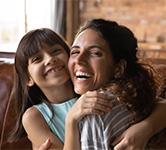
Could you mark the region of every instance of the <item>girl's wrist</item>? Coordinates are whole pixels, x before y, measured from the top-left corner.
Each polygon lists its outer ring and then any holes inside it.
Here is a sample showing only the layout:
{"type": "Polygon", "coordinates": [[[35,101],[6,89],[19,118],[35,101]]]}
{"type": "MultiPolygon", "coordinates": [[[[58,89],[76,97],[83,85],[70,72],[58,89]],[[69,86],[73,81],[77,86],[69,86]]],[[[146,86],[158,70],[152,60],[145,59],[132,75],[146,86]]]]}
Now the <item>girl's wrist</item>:
{"type": "Polygon", "coordinates": [[[151,135],[152,136],[159,132],[165,127],[166,127],[166,121],[165,117],[166,109],[166,101],[159,101],[156,105],[156,106],[152,113],[149,117],[144,120],[146,124],[147,128],[147,131],[148,129],[151,135]]]}
{"type": "Polygon", "coordinates": [[[66,118],[65,122],[66,120],[66,125],[77,127],[78,123],[79,124],[76,119],[75,119],[68,114],[67,114],[66,118]]]}
{"type": "Polygon", "coordinates": [[[148,139],[150,139],[155,133],[155,129],[152,122],[150,120],[146,119],[141,122],[140,123],[142,124],[142,128],[144,128],[144,130],[148,139]]]}

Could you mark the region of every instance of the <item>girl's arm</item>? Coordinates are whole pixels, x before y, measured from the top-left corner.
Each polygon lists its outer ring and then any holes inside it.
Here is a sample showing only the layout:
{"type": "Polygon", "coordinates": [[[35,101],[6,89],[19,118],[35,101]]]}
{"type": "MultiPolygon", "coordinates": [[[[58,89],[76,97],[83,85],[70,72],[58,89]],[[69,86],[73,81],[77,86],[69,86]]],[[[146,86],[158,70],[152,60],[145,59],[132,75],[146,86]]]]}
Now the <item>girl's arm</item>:
{"type": "Polygon", "coordinates": [[[147,120],[149,123],[151,127],[152,136],[157,133],[161,131],[164,128],[166,128],[166,116],[165,118],[166,110],[166,99],[160,98],[158,98],[158,101],[155,108],[153,112],[147,119],[147,120]]]}
{"type": "Polygon", "coordinates": [[[22,122],[27,134],[29,139],[32,143],[32,146],[34,150],[39,148],[42,144],[43,143],[49,138],[52,142],[50,147],[48,148],[51,149],[63,149],[63,145],[61,141],[51,132],[49,127],[41,113],[35,108],[34,107],[30,107],[24,114],[23,117],[22,122]]]}
{"type": "Polygon", "coordinates": [[[74,149],[78,150],[81,149],[80,134],[79,123],[84,116],[89,114],[93,114],[100,115],[104,114],[104,112],[108,112],[111,111],[112,103],[108,100],[112,97],[105,94],[98,93],[97,91],[95,91],[93,92],[87,92],[87,93],[82,95],[73,106],[68,113],[66,117],[66,122],[65,131],[66,129],[65,136],[65,142],[64,149],[74,149]]]}
{"type": "MultiPolygon", "coordinates": [[[[107,112],[111,111],[112,103],[108,100],[111,99],[111,96],[93,91],[95,92],[88,92],[80,97],[70,110],[67,115],[66,117],[65,128],[65,141],[64,146],[63,148],[63,144],[59,141],[55,135],[54,136],[49,132],[49,128],[46,121],[44,125],[43,121],[34,120],[39,117],[32,115],[33,117],[27,121],[23,122],[27,122],[24,126],[28,134],[29,139],[30,139],[37,149],[44,150],[45,150],[49,149],[46,139],[50,139],[51,143],[50,145],[51,145],[50,149],[55,149],[56,148],[67,150],[72,149],[77,149],[77,150],[81,149],[80,140],[80,134],[79,123],[84,116],[88,114],[94,114],[101,115],[105,113],[103,112],[107,112]],[[35,126],[33,130],[31,128],[32,124],[30,122],[34,121],[37,122],[32,126],[35,126]],[[40,124],[43,124],[41,128],[39,130],[38,127],[40,127],[40,124]]],[[[45,121],[42,115],[40,114],[44,121],[45,121]]]]}
{"type": "Polygon", "coordinates": [[[125,148],[126,149],[134,150],[137,149],[144,149],[148,142],[151,137],[162,130],[162,129],[166,127],[166,116],[165,118],[166,110],[166,100],[161,98],[160,98],[156,105],[155,109],[149,117],[139,123],[136,124],[132,126],[127,130],[111,144],[116,147],[114,147],[114,150],[121,150],[125,148]]]}

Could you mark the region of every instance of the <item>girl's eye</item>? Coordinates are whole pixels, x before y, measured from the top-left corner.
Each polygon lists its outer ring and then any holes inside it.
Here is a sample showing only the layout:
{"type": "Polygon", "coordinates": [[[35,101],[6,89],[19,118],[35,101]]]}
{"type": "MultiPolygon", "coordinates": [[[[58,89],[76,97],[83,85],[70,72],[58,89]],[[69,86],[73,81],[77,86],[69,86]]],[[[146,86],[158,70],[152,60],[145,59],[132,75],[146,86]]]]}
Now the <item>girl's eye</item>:
{"type": "Polygon", "coordinates": [[[41,58],[39,57],[35,57],[32,59],[32,63],[39,62],[41,58]]]}
{"type": "Polygon", "coordinates": [[[54,54],[62,52],[61,51],[61,49],[54,49],[53,52],[54,54]]]}

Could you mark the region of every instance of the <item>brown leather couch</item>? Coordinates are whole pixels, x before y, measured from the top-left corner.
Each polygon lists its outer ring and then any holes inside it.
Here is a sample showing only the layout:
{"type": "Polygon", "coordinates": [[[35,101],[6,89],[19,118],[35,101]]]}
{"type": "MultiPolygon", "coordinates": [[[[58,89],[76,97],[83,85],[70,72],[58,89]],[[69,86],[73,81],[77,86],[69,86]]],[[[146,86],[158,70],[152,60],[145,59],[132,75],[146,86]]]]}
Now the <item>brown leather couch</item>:
{"type": "MultiPolygon", "coordinates": [[[[8,143],[7,141],[8,135],[9,137],[10,132],[14,125],[16,120],[15,105],[15,101],[12,97],[11,94],[13,86],[14,74],[13,63],[1,62],[0,63],[0,150],[14,149],[17,150],[21,149],[22,150],[27,149],[31,149],[31,145],[30,141],[26,138],[24,138],[15,143],[8,143]]],[[[157,63],[151,62],[152,64],[163,77],[166,77],[166,61],[161,61],[164,63],[157,63]]],[[[165,97],[165,89],[162,96],[165,97]]]]}
{"type": "Polygon", "coordinates": [[[31,149],[31,145],[30,141],[26,138],[24,138],[18,141],[19,142],[11,143],[7,142],[7,137],[8,139],[11,130],[14,126],[16,120],[15,101],[12,97],[11,94],[13,86],[14,75],[13,64],[14,63],[0,62],[0,150],[7,150],[12,149],[17,150],[21,149],[22,150],[27,149],[31,149]]]}

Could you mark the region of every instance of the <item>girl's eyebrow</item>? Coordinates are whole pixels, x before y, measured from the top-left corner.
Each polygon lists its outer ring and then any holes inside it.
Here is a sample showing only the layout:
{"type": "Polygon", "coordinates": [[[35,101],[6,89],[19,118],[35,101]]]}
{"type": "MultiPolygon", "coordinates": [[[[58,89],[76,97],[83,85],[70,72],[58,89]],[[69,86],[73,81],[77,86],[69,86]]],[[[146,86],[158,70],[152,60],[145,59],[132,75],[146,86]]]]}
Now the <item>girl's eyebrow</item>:
{"type": "Polygon", "coordinates": [[[32,59],[37,56],[41,54],[38,52],[34,53],[31,57],[28,58],[31,59],[32,59]]]}

